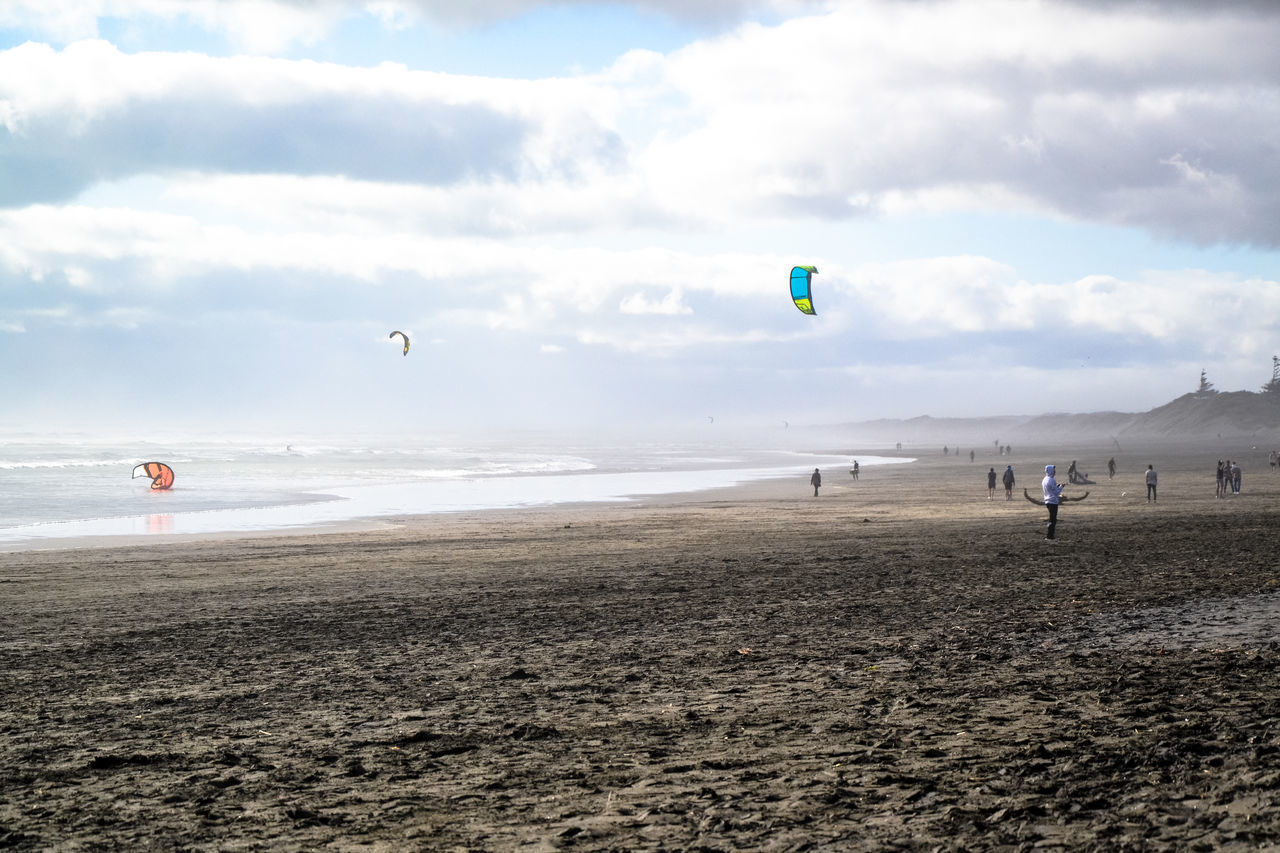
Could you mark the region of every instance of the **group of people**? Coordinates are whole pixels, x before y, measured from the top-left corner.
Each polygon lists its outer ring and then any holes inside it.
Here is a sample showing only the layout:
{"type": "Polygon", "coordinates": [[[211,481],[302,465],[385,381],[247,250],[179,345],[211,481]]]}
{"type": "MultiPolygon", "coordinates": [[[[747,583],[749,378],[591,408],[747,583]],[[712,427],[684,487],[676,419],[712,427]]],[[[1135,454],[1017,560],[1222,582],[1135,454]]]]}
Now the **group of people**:
{"type": "Polygon", "coordinates": [[[1088,475],[1078,470],[1076,460],[1071,461],[1068,471],[1068,479],[1071,484],[1091,485],[1095,482],[1088,478],[1088,475]]]}
{"type": "Polygon", "coordinates": [[[1216,489],[1215,496],[1221,498],[1226,497],[1228,493],[1232,495],[1237,495],[1241,492],[1242,474],[1239,464],[1230,460],[1224,462],[1219,460],[1217,464],[1216,479],[1216,489]]]}
{"type": "MultiPolygon", "coordinates": [[[[1015,477],[1011,465],[1005,467],[1006,468],[1001,477],[1005,490],[1006,500],[1011,502],[1015,481],[1015,477]]],[[[997,474],[992,466],[987,474],[988,494],[988,500],[993,500],[995,495],[997,480],[997,474]]]]}
{"type": "MultiPolygon", "coordinates": [[[[810,484],[814,490],[814,497],[818,497],[820,488],[822,484],[822,477],[819,468],[815,468],[810,479],[810,484]]],[[[859,479],[860,466],[857,460],[854,460],[850,472],[851,476],[855,480],[859,479]]]]}
{"type": "MultiPolygon", "coordinates": [[[[1045,476],[1041,482],[1043,502],[1048,512],[1046,540],[1055,540],[1058,508],[1062,500],[1062,491],[1066,484],[1057,483],[1055,465],[1050,464],[1045,466],[1045,476]]],[[[1236,496],[1240,493],[1242,474],[1238,462],[1218,461],[1216,478],[1217,482],[1216,497],[1224,497],[1229,493],[1236,496]]],[[[1002,475],[998,475],[992,465],[987,474],[988,501],[995,498],[998,480],[1003,483],[1006,500],[1012,501],[1015,478],[1012,466],[1007,465],[1002,475]]],[[[1149,465],[1144,473],[1147,503],[1157,502],[1157,490],[1158,476],[1153,465],[1149,465]]],[[[1094,482],[1078,471],[1074,459],[1069,469],[1069,478],[1072,483],[1089,484],[1094,482]]],[[[815,468],[810,480],[816,498],[821,484],[821,475],[819,469],[815,468]]],[[[1113,457],[1107,464],[1109,478],[1114,477],[1117,465],[1113,457]]],[[[1280,465],[1280,452],[1273,451],[1271,455],[1272,467],[1280,465]]],[[[859,465],[856,459],[850,472],[854,479],[858,479],[859,465]]]]}
{"type": "MultiPolygon", "coordinates": [[[[1063,499],[1062,492],[1065,485],[1056,481],[1056,467],[1051,463],[1045,467],[1045,476],[1042,482],[1043,501],[1048,513],[1047,526],[1045,540],[1055,541],[1058,508],[1063,499]]],[[[1153,466],[1149,464],[1144,476],[1147,492],[1147,502],[1156,502],[1158,476],[1153,466]]],[[[1072,481],[1092,483],[1080,474],[1080,480],[1076,479],[1076,462],[1071,463],[1072,481]]],[[[1113,459],[1108,462],[1109,475],[1114,477],[1115,463],[1113,459]]]]}
{"type": "MultiPolygon", "coordinates": [[[[948,444],[942,448],[944,456],[952,455],[953,451],[956,457],[961,456],[961,451],[959,447],[952,449],[948,444]]],[[[1012,455],[1012,447],[1007,445],[998,445],[998,451],[1000,456],[1012,455]]],[[[976,451],[971,449],[969,452],[969,457],[971,462],[975,461],[976,457],[976,451]]],[[[897,449],[901,449],[900,442],[897,449]]]]}

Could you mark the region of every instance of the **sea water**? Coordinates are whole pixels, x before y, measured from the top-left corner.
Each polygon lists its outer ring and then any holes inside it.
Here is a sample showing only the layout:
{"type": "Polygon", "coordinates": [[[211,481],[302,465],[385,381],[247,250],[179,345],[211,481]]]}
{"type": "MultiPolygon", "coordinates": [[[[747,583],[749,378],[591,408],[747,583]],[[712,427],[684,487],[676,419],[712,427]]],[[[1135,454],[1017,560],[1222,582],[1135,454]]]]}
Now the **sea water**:
{"type": "MultiPolygon", "coordinates": [[[[0,435],[0,551],[51,546],[76,538],[274,531],[414,515],[589,502],[623,501],[645,496],[697,491],[775,477],[796,477],[802,492],[814,467],[846,475],[850,456],[708,443],[577,442],[533,439],[447,440],[380,436],[228,438],[186,437],[147,441],[111,440],[72,435],[0,435]],[[164,461],[176,471],[171,490],[151,490],[148,477],[130,477],[136,466],[147,461],[164,461]]],[[[859,456],[860,467],[908,461],[894,457],[859,456]]]]}

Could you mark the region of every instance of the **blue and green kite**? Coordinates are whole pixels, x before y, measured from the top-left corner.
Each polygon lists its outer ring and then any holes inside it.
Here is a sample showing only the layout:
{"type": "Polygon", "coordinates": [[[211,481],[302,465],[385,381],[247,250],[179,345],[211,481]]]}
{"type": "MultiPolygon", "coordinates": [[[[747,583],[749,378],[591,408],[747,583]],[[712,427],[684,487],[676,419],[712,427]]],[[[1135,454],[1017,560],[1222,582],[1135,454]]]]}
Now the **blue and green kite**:
{"type": "Polygon", "coordinates": [[[804,314],[815,315],[816,311],[813,306],[811,290],[811,277],[819,272],[815,266],[806,265],[792,267],[790,282],[792,299],[798,309],[804,314]]]}

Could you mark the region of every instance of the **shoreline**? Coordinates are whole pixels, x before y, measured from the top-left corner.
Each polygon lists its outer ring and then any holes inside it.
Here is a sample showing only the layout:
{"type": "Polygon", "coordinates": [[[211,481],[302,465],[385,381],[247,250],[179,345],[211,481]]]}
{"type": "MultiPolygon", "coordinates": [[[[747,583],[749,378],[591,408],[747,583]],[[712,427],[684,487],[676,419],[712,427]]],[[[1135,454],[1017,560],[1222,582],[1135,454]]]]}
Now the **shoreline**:
{"type": "MultiPolygon", "coordinates": [[[[608,472],[479,478],[455,483],[466,488],[468,483],[495,486],[590,478],[611,479],[682,476],[728,477],[728,481],[657,491],[618,489],[584,498],[564,497],[500,505],[456,506],[419,512],[387,510],[353,516],[343,498],[278,507],[262,507],[245,510],[199,510],[177,515],[206,522],[238,513],[253,521],[249,526],[204,529],[175,533],[170,515],[136,516],[85,522],[53,522],[0,530],[0,554],[33,551],[149,546],[156,544],[370,532],[479,515],[503,515],[552,510],[564,512],[609,506],[695,505],[722,497],[738,501],[805,497],[809,471],[799,466],[761,469],[712,469],[671,472],[608,472]],[[50,533],[52,528],[81,528],[99,523],[116,529],[111,533],[50,533]],[[286,519],[278,524],[262,524],[263,515],[279,510],[286,519]],[[150,524],[152,529],[120,532],[119,527],[150,524]],[[40,527],[40,532],[17,539],[13,532],[40,527]],[[298,521],[309,513],[321,517],[298,521]]],[[[1025,447],[1005,456],[983,447],[971,463],[967,454],[930,455],[917,445],[899,451],[876,447],[870,450],[821,450],[798,454],[813,459],[875,459],[879,462],[864,465],[862,483],[849,482],[847,460],[824,469],[824,496],[850,495],[859,490],[872,511],[878,503],[876,490],[885,490],[894,506],[892,515],[902,520],[933,515],[935,498],[955,517],[972,517],[982,503],[932,494],[929,478],[937,472],[982,484],[969,497],[985,491],[984,471],[993,466],[999,475],[1007,463],[1018,471],[1015,497],[1020,504],[1022,488],[1038,489],[1042,461],[1054,461],[1062,478],[1072,458],[1083,461],[1079,468],[1100,484],[1088,503],[1070,505],[1070,514],[1092,516],[1098,511],[1133,507],[1144,490],[1141,481],[1133,482],[1130,494],[1117,495],[1105,477],[1105,458],[1112,454],[1125,458],[1128,470],[1148,459],[1157,464],[1167,494],[1170,486],[1185,494],[1190,483],[1201,480],[1194,493],[1203,498],[1206,486],[1211,491],[1214,454],[1224,455],[1211,442],[1184,440],[1151,442],[1141,454],[1123,453],[1104,443],[1090,440],[1073,446],[1025,447]],[[877,471],[899,467],[912,473],[897,477],[884,477],[877,471]]],[[[1234,447],[1225,453],[1246,459],[1248,486],[1270,482],[1265,449],[1234,447]]],[[[1067,497],[1090,487],[1068,486],[1067,497]]],[[[1135,470],[1121,471],[1120,478],[1135,475],[1135,470]]]]}
{"type": "MultiPolygon", "coordinates": [[[[1117,481],[1140,474],[1148,459],[1155,463],[1164,489],[1204,497],[1206,486],[1212,498],[1214,454],[1245,459],[1247,497],[1257,482],[1270,483],[1265,449],[1234,447],[1225,452],[1206,441],[1153,441],[1137,453],[1120,451],[1099,441],[1085,440],[1076,445],[1016,448],[1012,455],[1000,455],[991,448],[981,448],[971,463],[966,452],[941,456],[941,446],[931,455],[917,445],[899,451],[882,448],[817,450],[798,455],[842,461],[824,469],[824,496],[851,496],[858,491],[879,520],[931,517],[939,505],[954,517],[974,517],[983,502],[968,499],[985,493],[985,471],[992,466],[999,475],[1007,463],[1017,470],[1016,503],[1021,503],[1024,486],[1037,492],[1043,462],[1055,462],[1061,479],[1073,458],[1099,485],[1088,502],[1070,504],[1070,514],[1090,517],[1099,512],[1135,507],[1144,490],[1140,477],[1122,498],[1105,478],[1105,459],[1114,454],[1125,460],[1117,481]],[[963,477],[972,493],[956,497],[933,493],[929,479],[940,472],[949,480],[963,477]],[[881,459],[863,467],[862,483],[850,483],[848,459],[881,459]],[[893,505],[892,514],[875,510],[882,489],[893,505]],[[886,467],[903,471],[903,476],[881,476],[886,467]]],[[[35,535],[3,542],[3,535],[23,528],[0,531],[0,554],[31,551],[148,546],[155,544],[371,532],[478,515],[518,514],[546,509],[565,512],[609,506],[695,505],[722,495],[737,500],[805,497],[809,470],[799,467],[757,469],[715,469],[674,472],[692,477],[729,475],[729,481],[662,491],[616,489],[610,494],[496,505],[459,506],[420,512],[385,510],[362,516],[343,511],[343,498],[280,507],[286,517],[321,510],[335,511],[332,517],[261,525],[264,509],[195,511],[185,515],[207,521],[239,512],[255,522],[239,529],[204,529],[192,532],[174,532],[167,516],[132,516],[104,521],[113,528],[158,519],[171,528],[76,535],[35,535]]],[[[456,484],[543,483],[559,479],[668,477],[672,472],[609,472],[562,475],[558,474],[481,478],[456,484]]],[[[40,528],[83,526],[84,522],[50,522],[40,528]]],[[[1067,497],[1091,487],[1068,486],[1067,497]]]]}
{"type": "MultiPolygon", "coordinates": [[[[674,502],[724,490],[752,489],[753,485],[809,475],[796,469],[780,466],[765,468],[717,468],[668,471],[638,471],[481,477],[433,482],[338,487],[331,490],[330,499],[242,509],[198,510],[24,525],[0,531],[0,553],[118,545],[123,547],[162,542],[281,535],[305,535],[310,532],[348,532],[381,529],[398,519],[512,511],[542,507],[648,502],[674,502]]],[[[911,463],[915,458],[867,454],[865,468],[911,463]]],[[[826,454],[800,454],[809,461],[832,461],[826,454]]]]}

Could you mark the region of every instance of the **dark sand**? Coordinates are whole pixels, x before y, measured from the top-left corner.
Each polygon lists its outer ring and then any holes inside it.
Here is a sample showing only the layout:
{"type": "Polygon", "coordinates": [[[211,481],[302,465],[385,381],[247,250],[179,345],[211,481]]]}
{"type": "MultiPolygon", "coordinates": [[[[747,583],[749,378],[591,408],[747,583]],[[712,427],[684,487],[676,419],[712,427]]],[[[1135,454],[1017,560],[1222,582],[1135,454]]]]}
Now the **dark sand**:
{"type": "Polygon", "coordinates": [[[1243,495],[1216,501],[1211,470],[1231,449],[1123,454],[1121,476],[1105,480],[1106,449],[923,460],[915,465],[865,469],[859,482],[834,469],[816,500],[801,470],[794,481],[625,506],[580,507],[408,520],[396,530],[0,554],[0,846],[17,849],[360,850],[440,849],[721,850],[1055,849],[1158,850],[1265,849],[1280,842],[1280,565],[1277,555],[1280,479],[1261,452],[1247,454],[1243,495]],[[1050,460],[1064,473],[1072,456],[1097,480],[1089,500],[1063,507],[1057,544],[1043,542],[1044,511],[1020,498],[1050,460]],[[986,501],[985,472],[1012,460],[1019,478],[1017,500],[986,501]],[[1140,471],[1151,460],[1161,473],[1160,504],[1145,504],[1140,471]]]}

